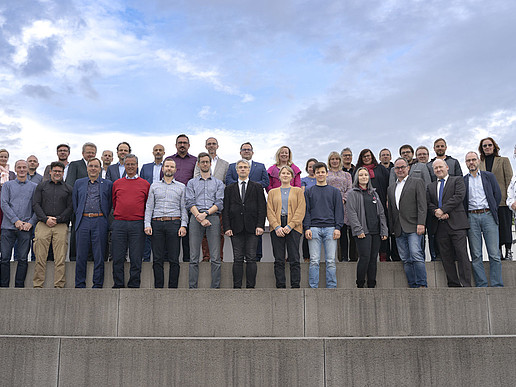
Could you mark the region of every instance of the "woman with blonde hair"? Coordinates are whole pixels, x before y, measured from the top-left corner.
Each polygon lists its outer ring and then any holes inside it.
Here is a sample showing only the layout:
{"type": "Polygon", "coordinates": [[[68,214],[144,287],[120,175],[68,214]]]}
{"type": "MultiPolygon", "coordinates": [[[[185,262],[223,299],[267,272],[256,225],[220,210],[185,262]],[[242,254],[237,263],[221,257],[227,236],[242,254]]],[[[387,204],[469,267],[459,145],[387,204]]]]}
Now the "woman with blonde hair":
{"type": "Polygon", "coordinates": [[[285,267],[285,253],[288,253],[288,259],[290,267],[290,280],[292,288],[300,288],[300,265],[299,244],[303,229],[302,223],[305,215],[306,207],[305,197],[302,189],[298,187],[292,187],[291,182],[294,177],[294,172],[290,166],[282,166],[279,171],[279,176],[281,183],[280,187],[271,189],[268,195],[267,204],[267,216],[270,227],[270,236],[275,260],[274,265],[274,270],[277,288],[286,288],[285,267]]]}
{"type": "Polygon", "coordinates": [[[273,189],[281,186],[281,182],[279,176],[280,168],[287,166],[291,168],[293,172],[294,176],[290,184],[296,187],[301,187],[301,171],[292,161],[292,152],[288,146],[283,146],[278,149],[275,156],[276,163],[270,167],[267,171],[269,176],[269,185],[266,189],[267,193],[268,192],[273,189]]]}

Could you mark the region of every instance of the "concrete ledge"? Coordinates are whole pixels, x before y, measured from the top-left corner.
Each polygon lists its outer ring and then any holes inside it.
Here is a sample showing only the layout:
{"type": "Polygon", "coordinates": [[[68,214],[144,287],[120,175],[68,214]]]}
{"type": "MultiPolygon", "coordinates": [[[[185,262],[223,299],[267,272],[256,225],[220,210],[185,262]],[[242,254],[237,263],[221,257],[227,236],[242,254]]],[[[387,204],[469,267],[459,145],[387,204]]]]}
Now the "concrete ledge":
{"type": "MultiPolygon", "coordinates": [[[[378,262],[377,288],[408,288],[402,262],[378,262]]],[[[356,288],[356,262],[337,263],[337,288],[350,289],[356,288]]],[[[256,288],[275,288],[275,282],[273,262],[259,262],[258,267],[256,288]]],[[[426,262],[428,287],[447,287],[446,278],[441,262],[426,262]]],[[[504,261],[502,265],[502,274],[505,287],[516,287],[516,262],[504,261]]],[[[142,267],[141,282],[141,288],[154,288],[154,280],[152,262],[144,262],[142,267]]],[[[223,262],[221,268],[221,288],[233,288],[232,262],[223,262]]],[[[209,288],[211,283],[210,262],[201,262],[199,266],[199,288],[209,288]]],[[[72,289],[75,285],[75,262],[66,262],[66,287],[72,289]]],[[[180,263],[179,288],[188,288],[188,277],[189,263],[180,263]]],[[[109,288],[113,286],[112,269],[112,262],[106,262],[104,288],[109,288]]],[[[44,287],[53,288],[53,281],[54,267],[53,262],[47,262],[47,276],[44,287]]],[[[309,264],[301,262],[301,288],[308,288],[308,272],[309,264]]],[[[32,287],[32,282],[34,266],[34,262],[29,262],[27,277],[25,283],[25,287],[32,287]]],[[[87,271],[87,288],[92,286],[93,262],[88,262],[87,271]]],[[[321,262],[319,288],[325,287],[325,264],[321,262]]],[[[11,279],[10,286],[14,288],[14,277],[16,269],[16,263],[11,261],[11,279]]],[[[168,275],[169,265],[165,262],[165,284],[168,284],[168,275]]],[[[125,264],[125,278],[127,283],[129,276],[129,263],[125,264]]],[[[289,265],[286,264],[287,287],[290,283],[289,265]]],[[[489,274],[489,263],[485,262],[486,273],[489,274]]],[[[245,282],[245,269],[244,271],[244,284],[245,282]]]]}
{"type": "Polygon", "coordinates": [[[0,382],[0,386],[57,386],[58,380],[58,369],[60,345],[60,340],[56,338],[30,337],[12,337],[0,336],[0,369],[1,375],[0,382]]]}
{"type": "Polygon", "coordinates": [[[119,325],[118,336],[141,337],[251,337],[302,337],[304,333],[304,294],[302,289],[288,290],[201,290],[123,290],[120,294],[119,325]]]}
{"type": "Polygon", "coordinates": [[[79,335],[88,336],[117,336],[117,331],[119,291],[107,289],[2,289],[0,300],[0,324],[1,334],[14,335],[56,335],[75,336],[79,335]]]}
{"type": "Polygon", "coordinates": [[[102,385],[197,386],[205,385],[224,386],[256,385],[271,386],[305,385],[310,386],[493,386],[511,386],[516,378],[516,368],[511,364],[516,354],[516,336],[476,337],[350,338],[291,339],[283,338],[238,339],[234,338],[201,339],[193,338],[183,339],[79,338],[54,337],[50,338],[0,336],[2,386],[98,386],[102,385]]]}
{"type": "Polygon", "coordinates": [[[64,338],[61,343],[59,384],[65,386],[173,386],[280,386],[295,385],[324,386],[324,348],[322,339],[136,339],[72,339],[64,338]]]}
{"type": "Polygon", "coordinates": [[[516,378],[516,368],[512,365],[516,352],[516,337],[474,337],[428,338],[350,339],[325,339],[326,382],[325,386],[408,386],[506,386],[513,385],[516,378]]]}
{"type": "Polygon", "coordinates": [[[369,289],[342,290],[336,289],[305,289],[306,301],[306,337],[385,336],[443,335],[484,335],[489,333],[487,292],[482,289],[387,289],[383,290],[369,289]]]}
{"type": "Polygon", "coordinates": [[[8,335],[134,337],[350,337],[487,335],[516,334],[516,308],[513,301],[516,297],[516,288],[482,289],[471,288],[435,289],[256,289],[252,290],[202,289],[193,290],[179,289],[0,289],[0,334],[8,335]]]}

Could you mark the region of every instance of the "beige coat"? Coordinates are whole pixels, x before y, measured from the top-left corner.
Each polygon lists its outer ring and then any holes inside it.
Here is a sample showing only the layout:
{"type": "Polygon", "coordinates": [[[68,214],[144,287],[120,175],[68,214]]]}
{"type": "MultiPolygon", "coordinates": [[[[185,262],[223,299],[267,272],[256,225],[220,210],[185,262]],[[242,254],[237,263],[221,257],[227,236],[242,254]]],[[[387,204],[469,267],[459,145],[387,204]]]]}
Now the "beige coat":
{"type": "MultiPolygon", "coordinates": [[[[507,190],[510,184],[513,174],[510,160],[506,157],[499,156],[494,158],[492,170],[491,172],[495,175],[497,181],[500,187],[502,195],[502,198],[499,206],[507,206],[506,202],[507,198],[507,190]]],[[[486,171],[485,160],[480,161],[479,169],[482,171],[486,171]]]]}

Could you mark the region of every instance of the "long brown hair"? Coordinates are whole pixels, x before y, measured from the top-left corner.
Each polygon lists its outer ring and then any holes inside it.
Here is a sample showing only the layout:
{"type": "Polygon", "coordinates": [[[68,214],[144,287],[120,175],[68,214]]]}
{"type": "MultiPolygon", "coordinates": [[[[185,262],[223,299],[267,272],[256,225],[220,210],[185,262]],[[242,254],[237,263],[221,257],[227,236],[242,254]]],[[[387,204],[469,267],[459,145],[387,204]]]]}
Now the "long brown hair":
{"type": "Polygon", "coordinates": [[[483,148],[483,142],[486,140],[488,140],[492,142],[494,148],[493,153],[494,157],[499,157],[499,151],[500,149],[498,145],[495,140],[491,137],[486,137],[480,141],[479,147],[478,147],[480,158],[482,161],[485,160],[485,154],[483,148]]]}

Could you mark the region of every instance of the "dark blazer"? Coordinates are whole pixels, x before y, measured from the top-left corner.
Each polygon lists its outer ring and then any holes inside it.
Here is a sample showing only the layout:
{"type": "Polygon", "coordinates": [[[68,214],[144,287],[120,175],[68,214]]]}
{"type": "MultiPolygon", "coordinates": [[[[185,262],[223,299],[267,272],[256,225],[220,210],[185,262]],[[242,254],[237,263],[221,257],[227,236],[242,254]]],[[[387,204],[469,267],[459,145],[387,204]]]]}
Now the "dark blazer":
{"type": "Polygon", "coordinates": [[[141,168],[139,176],[144,179],[148,181],[150,185],[151,184],[153,183],[153,180],[154,162],[149,163],[145,164],[141,168]]]}
{"type": "MultiPolygon", "coordinates": [[[[74,226],[76,230],[77,230],[81,222],[83,215],[86,202],[87,190],[87,186],[89,179],[88,177],[77,180],[72,193],[72,200],[74,212],[76,219],[74,226]]],[[[100,207],[104,217],[108,219],[112,206],[112,189],[113,183],[110,181],[99,177],[100,185],[100,207]]]]}
{"type": "Polygon", "coordinates": [[[86,163],[85,163],[83,158],[79,160],[73,161],[69,164],[67,176],[65,182],[69,185],[73,187],[76,180],[89,176],[87,174],[87,170],[86,163]]]}
{"type": "MultiPolygon", "coordinates": [[[[469,229],[469,223],[463,203],[466,192],[463,176],[449,176],[445,185],[443,193],[443,204],[441,210],[449,215],[449,219],[445,220],[452,230],[469,229]]],[[[438,182],[434,181],[427,186],[427,197],[428,209],[430,210],[431,222],[430,228],[432,234],[435,234],[440,221],[433,215],[435,210],[438,208],[437,186],[438,182]]]]}
{"type": "MultiPolygon", "coordinates": [[[[252,164],[249,176],[249,179],[254,182],[260,183],[263,188],[267,188],[269,185],[269,177],[266,169],[264,164],[257,162],[253,161],[252,164]]],[[[226,187],[238,181],[238,175],[236,171],[236,162],[229,165],[226,176],[226,187]]]]}
{"type": "MultiPolygon", "coordinates": [[[[502,195],[499,185],[494,174],[483,170],[480,174],[482,183],[488,204],[490,210],[497,224],[498,224],[498,205],[500,202],[502,195]]],[[[464,176],[464,180],[466,191],[464,201],[464,206],[466,213],[469,209],[469,185],[470,173],[464,176]]]]}
{"type": "Polygon", "coordinates": [[[391,231],[398,237],[401,235],[402,231],[406,233],[415,233],[417,230],[417,225],[425,225],[427,212],[426,185],[422,179],[409,176],[406,181],[401,194],[399,204],[399,209],[397,209],[395,195],[396,183],[391,184],[388,189],[388,211],[391,231]]]}
{"type": "Polygon", "coordinates": [[[262,186],[258,183],[249,180],[246,192],[244,203],[242,203],[239,190],[240,190],[238,182],[229,185],[225,188],[224,197],[224,204],[222,216],[224,231],[232,230],[235,235],[244,231],[254,234],[257,227],[264,229],[266,213],[266,202],[262,186]]]}

